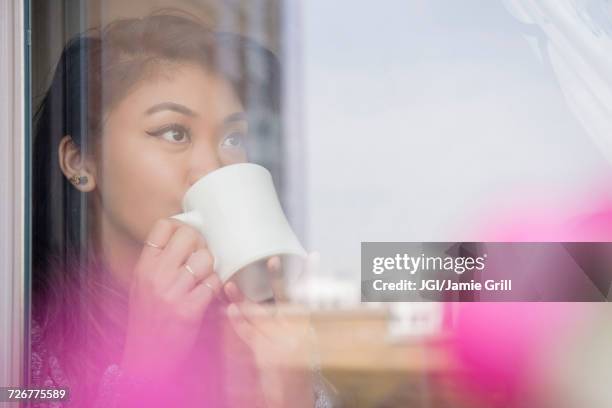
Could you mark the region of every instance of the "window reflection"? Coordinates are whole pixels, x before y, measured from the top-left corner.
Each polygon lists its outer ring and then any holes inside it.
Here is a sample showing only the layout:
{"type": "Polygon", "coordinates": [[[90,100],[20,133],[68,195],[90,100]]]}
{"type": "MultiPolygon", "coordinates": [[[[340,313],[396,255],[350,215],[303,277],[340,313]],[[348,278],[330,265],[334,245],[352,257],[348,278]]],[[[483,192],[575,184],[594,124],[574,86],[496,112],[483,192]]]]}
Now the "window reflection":
{"type": "MultiPolygon", "coordinates": [[[[67,26],[41,23],[35,37],[40,50],[48,39],[54,47],[59,42],[44,37],[44,29],[57,32],[76,24],[79,30],[67,40],[47,87],[40,75],[36,84],[45,88],[34,119],[32,186],[33,196],[32,383],[70,387],[73,405],[124,406],[142,405],[219,406],[285,405],[296,397],[309,406],[331,400],[324,379],[310,361],[310,329],[306,313],[297,314],[287,325],[274,314],[275,302],[258,304],[244,297],[242,282],[221,281],[216,272],[217,261],[224,259],[194,226],[167,218],[183,211],[183,197],[196,183],[215,171],[249,161],[268,168],[282,197],[282,144],[281,73],[278,57],[261,43],[241,33],[225,21],[217,28],[196,14],[177,9],[157,11],[134,18],[120,16],[84,31],[92,21],[90,5],[79,1],[76,11],[66,9],[67,26]]],[[[223,199],[211,195],[210,202],[220,199],[219,217],[244,216],[239,205],[249,207],[249,202],[234,203],[234,213],[223,213],[223,199]]],[[[263,274],[283,271],[283,259],[273,256],[264,266],[263,274]]],[[[258,13],[278,6],[265,3],[226,13],[258,13]]],[[[100,7],[98,17],[121,12],[121,7],[100,7]]],[[[40,65],[51,61],[43,50],[33,58],[40,65]]],[[[57,9],[40,4],[37,13],[56,13],[57,9]]],[[[248,272],[247,279],[263,276],[248,272]]]]}
{"type": "MultiPolygon", "coordinates": [[[[31,383],[71,389],[72,406],[258,406],[473,407],[572,404],[596,394],[571,373],[608,371],[586,350],[592,347],[601,358],[610,355],[608,346],[593,339],[609,336],[606,314],[594,306],[509,304],[391,303],[361,302],[359,241],[476,240],[606,240],[609,234],[610,202],[577,188],[604,168],[609,124],[608,85],[609,7],[604,1],[576,1],[539,8],[530,0],[511,0],[487,5],[447,1],[366,3],[262,0],[216,1],[56,1],[32,0],[32,80],[34,115],[31,152],[32,212],[32,326],[31,383]],[[221,281],[217,257],[197,226],[172,221],[169,216],[186,212],[182,201],[192,185],[221,169],[249,162],[269,170],[277,193],[296,235],[310,252],[305,262],[294,264],[286,255],[262,259],[240,269],[234,282],[221,281]],[[577,202],[578,221],[568,228],[559,209],[558,185],[577,202]],[[526,203],[525,217],[513,207],[531,197],[533,185],[555,205],[526,203]],[[257,302],[246,300],[246,291],[272,290],[257,302]],[[563,340],[586,320],[593,323],[565,344],[563,340]],[[601,151],[584,141],[590,135],[601,151]],[[519,220],[506,221],[505,209],[519,220]],[[552,49],[550,60],[541,52],[552,49]]],[[[257,200],[223,203],[222,196],[213,196],[218,218],[239,219],[257,200]]]]}

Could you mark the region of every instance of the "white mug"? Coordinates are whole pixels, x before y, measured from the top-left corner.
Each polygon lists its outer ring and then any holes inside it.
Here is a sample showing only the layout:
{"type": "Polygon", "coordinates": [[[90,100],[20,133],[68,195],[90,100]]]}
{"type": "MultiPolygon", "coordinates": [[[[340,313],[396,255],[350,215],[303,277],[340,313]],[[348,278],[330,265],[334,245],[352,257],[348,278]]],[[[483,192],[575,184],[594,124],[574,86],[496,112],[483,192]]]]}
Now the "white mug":
{"type": "MultiPolygon", "coordinates": [[[[260,165],[249,163],[240,163],[219,168],[209,173],[193,184],[185,194],[182,204],[184,213],[170,217],[186,223],[195,228],[203,235],[214,258],[214,269],[224,283],[231,279],[235,273],[249,265],[275,255],[295,255],[306,259],[307,253],[291,228],[282,209],[269,171],[260,165]]],[[[259,301],[271,296],[271,288],[267,281],[266,271],[261,268],[252,268],[257,275],[245,280],[244,273],[238,274],[237,281],[248,297],[255,301],[259,301]],[[245,281],[251,281],[250,285],[243,286],[245,281]]]]}

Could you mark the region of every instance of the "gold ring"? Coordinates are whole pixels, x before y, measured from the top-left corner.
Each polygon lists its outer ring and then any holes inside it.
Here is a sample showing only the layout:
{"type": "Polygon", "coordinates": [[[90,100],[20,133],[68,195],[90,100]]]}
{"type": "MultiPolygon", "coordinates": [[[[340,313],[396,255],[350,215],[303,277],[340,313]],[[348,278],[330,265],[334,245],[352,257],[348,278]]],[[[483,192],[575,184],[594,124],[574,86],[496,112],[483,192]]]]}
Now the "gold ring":
{"type": "Polygon", "coordinates": [[[145,241],[145,245],[147,245],[147,246],[159,249],[163,249],[163,247],[154,243],[153,243],[149,241],[145,241]]]}
{"type": "Polygon", "coordinates": [[[184,265],[184,266],[187,271],[188,271],[194,278],[198,283],[200,280],[200,279],[195,273],[191,267],[187,264],[184,265]]]}

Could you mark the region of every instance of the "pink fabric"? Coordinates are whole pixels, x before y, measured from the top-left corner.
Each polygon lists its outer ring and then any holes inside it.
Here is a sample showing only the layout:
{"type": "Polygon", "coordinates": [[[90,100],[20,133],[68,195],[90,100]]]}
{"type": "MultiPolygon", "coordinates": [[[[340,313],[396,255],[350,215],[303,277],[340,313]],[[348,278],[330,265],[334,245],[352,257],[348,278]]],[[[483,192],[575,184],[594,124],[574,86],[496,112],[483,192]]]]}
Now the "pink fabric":
{"type": "MultiPolygon", "coordinates": [[[[533,381],[532,370],[542,352],[554,345],[556,341],[574,330],[579,322],[585,319],[594,309],[589,303],[463,303],[458,305],[456,339],[453,343],[454,350],[459,360],[469,372],[466,385],[468,392],[477,394],[486,400],[496,393],[504,396],[502,403],[519,400],[527,380],[533,381]]],[[[513,242],[530,241],[553,242],[612,241],[612,201],[604,200],[590,206],[591,210],[561,220],[545,208],[507,217],[501,226],[486,229],[482,236],[489,241],[508,241],[513,242]]],[[[487,403],[494,405],[491,398],[487,403]]]]}

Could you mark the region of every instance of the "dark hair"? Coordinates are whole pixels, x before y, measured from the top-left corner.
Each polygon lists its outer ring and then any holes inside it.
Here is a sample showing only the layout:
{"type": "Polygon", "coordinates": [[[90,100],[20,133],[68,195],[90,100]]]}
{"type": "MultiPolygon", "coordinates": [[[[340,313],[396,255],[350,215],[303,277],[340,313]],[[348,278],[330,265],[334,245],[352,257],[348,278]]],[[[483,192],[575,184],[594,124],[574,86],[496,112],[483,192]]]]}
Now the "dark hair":
{"type": "MultiPolygon", "coordinates": [[[[70,135],[82,154],[96,157],[105,113],[126,95],[132,86],[161,67],[164,62],[193,62],[229,80],[248,111],[256,112],[268,132],[276,129],[274,138],[279,144],[280,74],[277,60],[271,52],[243,37],[234,34],[214,32],[194,19],[176,15],[160,14],[138,19],[129,19],[113,22],[101,30],[94,30],[78,36],[67,43],[61,55],[54,76],[34,118],[35,123],[32,154],[32,264],[33,272],[32,291],[33,315],[64,359],[65,370],[82,375],[84,361],[70,347],[98,341],[111,341],[98,331],[108,323],[100,320],[108,318],[108,312],[94,302],[103,291],[108,295],[110,289],[105,284],[104,262],[96,257],[97,249],[92,239],[92,201],[87,193],[82,193],[72,185],[61,171],[58,160],[58,146],[64,135],[70,135]],[[55,339],[51,332],[59,334],[55,339]]],[[[113,350],[111,346],[99,350],[113,350]]]]}

